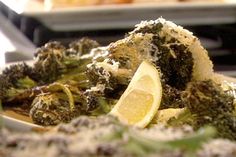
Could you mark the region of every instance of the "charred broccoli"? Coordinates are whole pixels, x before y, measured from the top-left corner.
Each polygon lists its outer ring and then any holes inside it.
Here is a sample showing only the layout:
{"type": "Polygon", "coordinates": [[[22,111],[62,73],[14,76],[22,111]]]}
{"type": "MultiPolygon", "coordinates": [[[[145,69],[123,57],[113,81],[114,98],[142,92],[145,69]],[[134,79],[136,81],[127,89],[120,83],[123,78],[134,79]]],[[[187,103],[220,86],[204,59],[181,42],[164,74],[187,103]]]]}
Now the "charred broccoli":
{"type": "Polygon", "coordinates": [[[104,114],[107,114],[111,109],[114,104],[115,106],[116,99],[113,99],[105,97],[104,94],[97,90],[89,89],[91,90],[88,90],[84,93],[86,97],[86,104],[87,108],[86,109],[87,115],[91,115],[96,116],[104,114]]]}
{"type": "Polygon", "coordinates": [[[12,85],[8,79],[5,75],[0,75],[0,100],[4,100],[7,96],[8,98],[7,94],[7,90],[11,87],[12,87],[12,85]]]}
{"type": "Polygon", "coordinates": [[[227,138],[229,139],[236,140],[236,128],[235,126],[236,122],[235,107],[233,103],[234,98],[230,95],[224,92],[222,88],[216,83],[211,80],[204,81],[191,82],[182,96],[185,101],[186,107],[191,113],[194,117],[193,128],[197,129],[205,125],[209,125],[213,126],[217,129],[219,137],[227,138]]]}
{"type": "Polygon", "coordinates": [[[15,64],[8,67],[3,70],[2,75],[4,75],[9,82],[9,84],[10,82],[13,86],[18,87],[19,81],[21,79],[23,79],[27,77],[31,78],[34,74],[33,68],[28,65],[25,63],[18,63],[20,64],[15,64]]]}
{"type": "Polygon", "coordinates": [[[37,84],[32,78],[33,74],[34,76],[34,72],[33,70],[30,66],[25,63],[21,63],[13,65],[12,65],[4,69],[1,75],[0,76],[0,90],[1,90],[0,94],[0,98],[4,103],[6,100],[7,99],[16,96],[16,95],[21,93],[25,90],[29,89],[37,85],[37,84]]]}
{"type": "Polygon", "coordinates": [[[46,87],[48,91],[47,93],[38,94],[33,101],[31,105],[30,114],[30,116],[34,122],[35,123],[43,125],[55,125],[60,123],[61,122],[68,122],[72,119],[80,115],[81,114],[81,110],[80,106],[81,106],[84,100],[83,99],[74,88],[72,89],[67,85],[62,84],[58,83],[54,83],[46,87]],[[72,90],[74,90],[74,95],[72,94],[72,90]],[[79,102],[77,101],[79,98],[79,102]],[[76,100],[74,99],[77,98],[76,100]]]}
{"type": "Polygon", "coordinates": [[[38,82],[49,83],[55,81],[62,72],[65,67],[65,66],[62,62],[65,56],[64,57],[64,52],[66,48],[60,43],[58,42],[49,42],[44,46],[38,49],[36,53],[35,52],[36,61],[34,64],[34,69],[36,74],[35,78],[38,82]]]}
{"type": "Polygon", "coordinates": [[[66,84],[62,84],[57,82],[52,84],[45,86],[40,89],[36,89],[41,91],[41,94],[36,94],[36,95],[31,105],[30,113],[29,114],[32,119],[34,123],[47,126],[48,125],[55,125],[61,122],[68,122],[72,119],[81,115],[85,115],[96,116],[110,112],[111,106],[115,104],[115,100],[104,97],[104,94],[98,90],[92,88],[85,91],[81,90],[77,87],[72,85],[66,84]]]}
{"type": "Polygon", "coordinates": [[[184,106],[184,102],[181,98],[182,91],[170,86],[171,85],[166,84],[163,80],[162,87],[163,91],[161,104],[160,105],[159,109],[176,108],[183,108],[184,106]]]}
{"type": "Polygon", "coordinates": [[[119,62],[115,62],[114,60],[106,59],[102,62],[95,62],[91,64],[89,64],[86,72],[89,79],[91,83],[95,86],[99,86],[103,88],[102,91],[102,93],[108,97],[112,96],[114,98],[113,92],[114,93],[116,93],[116,98],[118,98],[119,97],[121,93],[119,92],[123,92],[128,85],[131,79],[132,75],[130,71],[126,69],[119,68],[119,62]]]}
{"type": "Polygon", "coordinates": [[[153,42],[152,40],[154,46],[152,52],[156,56],[157,60],[155,63],[160,68],[163,75],[163,78],[167,84],[178,89],[184,90],[188,82],[190,82],[192,77],[193,62],[192,53],[188,51],[188,47],[181,43],[177,40],[173,38],[168,41],[165,37],[161,38],[160,36],[153,36],[153,42]]]}
{"type": "Polygon", "coordinates": [[[90,57],[84,57],[84,58],[80,55],[89,53],[90,50],[100,45],[96,42],[87,38],[85,38],[78,41],[74,42],[71,43],[69,49],[64,46],[59,42],[53,41],[55,42],[50,42],[38,49],[35,55],[36,59],[36,61],[34,65],[34,70],[36,75],[34,75],[35,79],[36,80],[42,84],[52,83],[53,82],[67,74],[69,75],[73,75],[77,73],[83,72],[86,68],[86,65],[91,62],[92,62],[92,58],[90,57]]]}
{"type": "Polygon", "coordinates": [[[68,122],[74,118],[80,115],[80,111],[79,109],[73,110],[75,109],[71,110],[71,109],[68,101],[61,99],[55,94],[51,93],[47,93],[38,95],[37,96],[34,100],[31,105],[30,113],[29,114],[32,119],[34,123],[46,126],[50,125],[54,125],[58,124],[62,122],[68,122]]]}
{"type": "Polygon", "coordinates": [[[151,48],[150,53],[154,59],[154,63],[159,66],[163,75],[163,78],[167,84],[178,89],[184,90],[188,82],[190,82],[192,78],[193,67],[194,61],[193,62],[192,52],[189,51],[189,47],[190,45],[187,41],[183,42],[178,39],[177,34],[178,34],[180,39],[180,30],[171,28],[172,26],[168,26],[167,22],[161,20],[152,21],[142,24],[135,29],[131,34],[136,33],[148,34],[152,34],[152,50],[151,48]]]}
{"type": "Polygon", "coordinates": [[[89,39],[89,38],[84,37],[79,40],[74,41],[69,44],[69,48],[66,52],[66,55],[69,56],[81,56],[87,54],[89,54],[92,49],[95,48],[99,47],[100,45],[97,41],[89,39]]]}

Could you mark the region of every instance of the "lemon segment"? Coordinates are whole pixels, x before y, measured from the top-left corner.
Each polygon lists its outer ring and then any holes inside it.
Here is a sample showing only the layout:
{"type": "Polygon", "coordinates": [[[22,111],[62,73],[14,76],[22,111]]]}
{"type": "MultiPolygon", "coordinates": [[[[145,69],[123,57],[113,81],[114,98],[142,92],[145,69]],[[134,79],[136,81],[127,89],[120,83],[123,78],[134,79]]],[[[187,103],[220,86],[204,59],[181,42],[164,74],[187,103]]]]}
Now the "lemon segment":
{"type": "Polygon", "coordinates": [[[133,77],[129,85],[117,103],[111,111],[110,114],[111,114],[117,117],[122,122],[129,125],[132,125],[143,128],[149,124],[153,118],[157,111],[160,105],[162,93],[162,90],[161,83],[158,70],[150,63],[146,61],[143,61],[140,65],[133,77]]]}
{"type": "Polygon", "coordinates": [[[119,109],[118,107],[118,112],[123,114],[121,115],[126,118],[124,121],[126,120],[126,123],[133,125],[134,124],[137,122],[141,121],[145,115],[147,115],[150,110],[154,100],[153,95],[150,94],[143,91],[138,90],[134,90],[129,93],[129,96],[125,97],[122,104],[121,103],[119,109]],[[136,102],[133,100],[137,100],[138,98],[139,102],[136,102]],[[136,104],[138,103],[138,105],[136,104]],[[131,115],[133,116],[130,116],[131,115]]]}

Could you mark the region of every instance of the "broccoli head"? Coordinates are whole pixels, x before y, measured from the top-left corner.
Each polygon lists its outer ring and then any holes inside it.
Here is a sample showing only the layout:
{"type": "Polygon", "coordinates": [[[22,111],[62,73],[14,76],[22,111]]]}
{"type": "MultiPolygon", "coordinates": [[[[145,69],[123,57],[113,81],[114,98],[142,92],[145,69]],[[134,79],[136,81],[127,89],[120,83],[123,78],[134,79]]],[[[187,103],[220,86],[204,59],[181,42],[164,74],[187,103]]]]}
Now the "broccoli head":
{"type": "Polygon", "coordinates": [[[80,115],[80,110],[78,109],[72,110],[70,109],[70,105],[68,101],[61,99],[55,94],[51,93],[43,93],[45,94],[40,94],[36,96],[31,105],[30,113],[29,114],[32,119],[34,123],[46,126],[50,125],[54,125],[58,124],[62,122],[68,122],[74,118],[80,115]]]}
{"type": "Polygon", "coordinates": [[[9,88],[13,86],[5,75],[1,74],[0,77],[0,100],[4,100],[7,96],[7,92],[9,88]]]}
{"type": "Polygon", "coordinates": [[[69,44],[69,49],[67,49],[66,54],[68,56],[81,56],[85,54],[89,54],[92,49],[95,48],[99,47],[101,45],[96,41],[85,37],[78,40],[74,41],[69,44]]]}
{"type": "Polygon", "coordinates": [[[228,138],[236,141],[236,117],[234,113],[235,109],[233,102],[234,98],[230,95],[224,92],[221,86],[211,80],[201,81],[191,82],[182,96],[185,101],[186,108],[189,110],[194,117],[194,123],[193,125],[195,129],[199,128],[205,125],[211,125],[217,129],[219,137],[228,138]]]}
{"type": "Polygon", "coordinates": [[[47,90],[49,92],[45,92],[36,96],[33,101],[31,105],[30,114],[30,116],[35,123],[43,125],[55,125],[60,123],[61,122],[68,122],[72,119],[80,115],[82,110],[84,100],[85,100],[80,91],[76,88],[67,84],[63,84],[55,82],[55,83],[51,84],[46,87],[45,91],[47,90]]]}
{"type": "Polygon", "coordinates": [[[96,61],[91,64],[89,64],[86,72],[88,77],[90,81],[94,86],[98,86],[103,87],[102,92],[104,94],[109,97],[109,96],[113,96],[114,98],[114,92],[117,98],[118,97],[120,96],[120,92],[123,92],[128,85],[130,81],[132,76],[132,72],[131,72],[127,69],[123,69],[118,67],[120,66],[119,62],[115,62],[114,60],[106,59],[102,62],[96,62],[96,61]]]}
{"type": "Polygon", "coordinates": [[[20,79],[24,79],[25,77],[29,77],[29,78],[33,76],[34,74],[33,68],[28,65],[25,63],[18,63],[20,64],[15,64],[5,68],[2,73],[3,76],[4,74],[5,79],[9,81],[13,86],[17,86],[18,82],[20,79]]]}
{"type": "Polygon", "coordinates": [[[34,64],[35,78],[38,82],[49,83],[55,81],[57,78],[61,73],[64,67],[64,66],[62,63],[63,57],[64,59],[64,54],[65,48],[61,43],[57,42],[49,42],[42,47],[38,49],[35,55],[36,59],[36,61],[34,64]]]}
{"type": "Polygon", "coordinates": [[[5,102],[5,100],[11,97],[21,93],[24,90],[26,90],[33,87],[37,85],[35,81],[33,79],[34,72],[32,67],[31,67],[25,63],[18,63],[20,64],[15,64],[5,68],[0,76],[0,91],[1,89],[0,96],[0,100],[1,98],[2,102],[5,102]]]}
{"type": "Polygon", "coordinates": [[[173,38],[168,40],[164,37],[162,37],[154,35],[152,41],[153,45],[155,45],[152,50],[152,53],[157,59],[155,63],[161,70],[162,75],[163,73],[163,77],[162,77],[167,84],[178,89],[184,90],[188,82],[190,82],[192,78],[193,61],[192,54],[189,50],[188,52],[188,47],[178,41],[177,39],[173,38]]]}
{"type": "Polygon", "coordinates": [[[86,72],[89,79],[94,86],[99,85],[97,84],[101,84],[104,85],[105,89],[103,90],[112,90],[114,89],[116,85],[116,81],[111,78],[112,77],[112,73],[106,70],[102,67],[96,66],[96,64],[90,64],[88,67],[87,71],[86,72]]]}
{"type": "Polygon", "coordinates": [[[162,88],[163,90],[162,95],[162,99],[161,104],[159,108],[160,109],[177,108],[183,108],[184,106],[184,102],[181,98],[182,91],[170,86],[170,85],[163,83],[162,84],[162,88]]]}
{"type": "Polygon", "coordinates": [[[165,20],[160,18],[160,19],[154,21],[144,22],[137,26],[130,34],[135,34],[139,33],[146,34],[153,34],[151,44],[153,45],[150,51],[151,56],[154,58],[154,63],[160,68],[163,75],[163,78],[167,84],[178,89],[184,90],[188,82],[190,82],[192,78],[193,67],[194,61],[192,56],[192,52],[190,52],[189,48],[192,43],[187,40],[192,40],[191,38],[182,40],[182,34],[186,33],[184,38],[187,38],[187,33],[179,27],[165,20]]]}
{"type": "Polygon", "coordinates": [[[86,113],[87,115],[91,115],[96,116],[106,114],[110,111],[113,105],[115,104],[116,100],[105,97],[103,93],[102,93],[98,90],[92,88],[92,89],[87,90],[84,94],[86,97],[86,113]]]}
{"type": "Polygon", "coordinates": [[[41,84],[45,84],[54,82],[58,79],[63,79],[60,77],[75,75],[84,71],[86,70],[86,66],[87,64],[92,62],[92,58],[90,57],[82,57],[81,55],[85,54],[90,52],[90,50],[100,45],[96,42],[90,39],[86,38],[82,38],[81,40],[76,41],[69,44],[69,48],[67,48],[59,42],[53,41],[55,42],[50,42],[38,49],[35,55],[36,59],[36,61],[34,64],[34,68],[33,68],[35,73],[34,78],[36,80],[41,84]]]}

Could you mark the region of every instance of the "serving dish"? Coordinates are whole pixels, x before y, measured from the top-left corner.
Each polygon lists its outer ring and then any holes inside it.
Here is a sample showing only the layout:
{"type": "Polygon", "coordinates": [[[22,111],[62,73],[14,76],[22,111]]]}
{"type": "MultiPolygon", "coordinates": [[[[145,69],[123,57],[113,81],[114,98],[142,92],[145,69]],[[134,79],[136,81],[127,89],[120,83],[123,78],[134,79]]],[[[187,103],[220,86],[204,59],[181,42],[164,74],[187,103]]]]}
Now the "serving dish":
{"type": "MultiPolygon", "coordinates": [[[[21,131],[25,132],[26,131],[39,130],[43,129],[43,127],[39,125],[33,124],[32,120],[29,117],[18,113],[13,110],[5,108],[2,113],[0,111],[0,121],[2,121],[4,126],[9,129],[12,130],[17,131],[21,131]]],[[[226,81],[236,83],[235,72],[236,71],[233,71],[229,72],[225,72],[227,73],[221,72],[215,75],[215,77],[226,80],[226,81]],[[233,76],[235,77],[232,77],[233,76]]],[[[27,61],[25,62],[29,65],[31,65],[33,64],[33,60],[29,60],[31,61],[27,61]]],[[[18,62],[13,62],[15,63],[8,64],[7,63],[5,67],[9,66],[13,64],[20,63],[18,62]]],[[[1,67],[0,70],[0,74],[1,72],[4,67],[1,67]]]]}
{"type": "Polygon", "coordinates": [[[185,25],[213,24],[218,23],[231,23],[236,21],[235,15],[236,13],[236,2],[233,0],[225,0],[221,2],[207,3],[208,2],[191,3],[193,2],[179,3],[155,3],[135,4],[109,5],[94,6],[78,7],[73,7],[50,9],[44,8],[43,4],[35,0],[28,1],[10,0],[12,1],[5,0],[1,1],[12,10],[21,15],[34,18],[42,22],[44,25],[53,30],[59,31],[66,30],[68,31],[73,30],[85,30],[114,29],[131,28],[134,24],[138,23],[143,20],[155,19],[160,16],[171,20],[178,24],[185,25]],[[14,5],[17,3],[19,5],[14,5]]]}
{"type": "Polygon", "coordinates": [[[40,126],[32,123],[17,119],[10,116],[0,114],[0,118],[2,118],[3,124],[5,127],[11,130],[16,131],[22,131],[22,132],[35,130],[43,128],[43,127],[40,126]]]}

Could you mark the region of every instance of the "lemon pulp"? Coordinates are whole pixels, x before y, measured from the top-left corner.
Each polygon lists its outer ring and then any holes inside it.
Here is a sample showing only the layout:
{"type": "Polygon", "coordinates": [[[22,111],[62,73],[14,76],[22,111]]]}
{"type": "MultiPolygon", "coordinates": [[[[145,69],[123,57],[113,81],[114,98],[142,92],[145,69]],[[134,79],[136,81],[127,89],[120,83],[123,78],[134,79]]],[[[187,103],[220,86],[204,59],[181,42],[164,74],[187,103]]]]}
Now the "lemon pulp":
{"type": "Polygon", "coordinates": [[[150,63],[146,61],[143,61],[137,70],[132,79],[129,85],[117,103],[114,107],[111,112],[112,115],[117,116],[119,120],[125,123],[130,125],[134,125],[140,127],[144,127],[149,124],[152,119],[156,113],[160,105],[161,100],[162,90],[159,74],[158,70],[150,63]]]}

